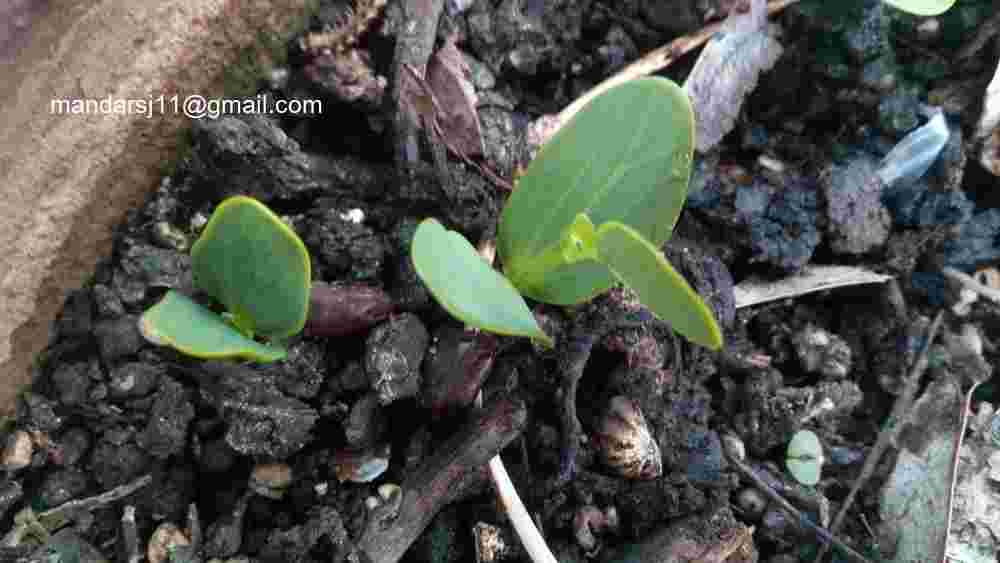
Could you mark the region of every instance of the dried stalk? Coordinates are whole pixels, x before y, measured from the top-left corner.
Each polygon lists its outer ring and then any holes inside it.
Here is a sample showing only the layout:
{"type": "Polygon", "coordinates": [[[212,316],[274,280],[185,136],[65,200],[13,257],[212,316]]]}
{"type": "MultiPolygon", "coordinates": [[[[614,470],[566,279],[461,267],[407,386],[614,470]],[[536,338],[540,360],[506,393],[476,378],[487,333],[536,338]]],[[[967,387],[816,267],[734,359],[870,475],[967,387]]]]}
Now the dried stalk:
{"type": "Polygon", "coordinates": [[[534,563],[558,563],[522,502],[507,472],[499,455],[489,460],[489,468],[491,477],[509,519],[523,546],[534,563]]]}
{"type": "MultiPolygon", "coordinates": [[[[680,37],[663,46],[656,49],[635,62],[625,67],[613,76],[609,77],[575,100],[557,115],[557,124],[552,130],[552,135],[593,99],[612,88],[633,79],[651,74],[667,67],[684,55],[703,45],[721,28],[721,21],[709,25],[694,33],[680,37]]],[[[798,0],[775,0],[768,3],[768,14],[773,15],[798,2],[798,0]]]]}
{"type": "MultiPolygon", "coordinates": [[[[855,481],[848,495],[830,526],[830,533],[837,534],[847,512],[851,507],[859,490],[864,486],[874,473],[876,466],[884,453],[895,440],[902,426],[902,422],[911,408],[919,388],[919,382],[928,364],[928,353],[942,321],[944,312],[939,310],[928,330],[927,336],[904,382],[904,388],[896,400],[889,417],[884,424],[876,442],[866,459],[860,475],[855,481]]],[[[828,551],[828,545],[824,545],[815,559],[815,563],[820,563],[828,551]]]]}
{"type": "Polygon", "coordinates": [[[813,531],[819,538],[825,542],[824,546],[834,545],[859,563],[870,563],[866,558],[839,539],[830,531],[812,522],[808,517],[804,515],[782,496],[775,491],[749,467],[742,461],[734,457],[724,448],[724,452],[729,460],[741,475],[750,481],[773,502],[778,505],[798,522],[813,531]]]}

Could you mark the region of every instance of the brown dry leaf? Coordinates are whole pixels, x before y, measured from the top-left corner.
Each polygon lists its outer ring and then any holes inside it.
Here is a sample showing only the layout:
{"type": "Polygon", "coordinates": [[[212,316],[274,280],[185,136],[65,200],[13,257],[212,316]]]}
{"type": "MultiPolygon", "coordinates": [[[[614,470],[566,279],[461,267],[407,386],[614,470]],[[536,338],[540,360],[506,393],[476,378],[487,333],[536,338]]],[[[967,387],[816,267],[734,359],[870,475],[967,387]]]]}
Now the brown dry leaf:
{"type": "Polygon", "coordinates": [[[484,154],[483,140],[476,105],[477,99],[474,88],[469,79],[470,70],[452,37],[431,57],[427,68],[426,79],[438,103],[437,121],[442,134],[449,145],[467,156],[475,156],[484,154]]]}
{"type": "Polygon", "coordinates": [[[404,65],[405,72],[401,73],[402,79],[400,86],[400,105],[403,111],[410,115],[414,123],[420,124],[424,129],[435,130],[435,116],[439,111],[437,101],[426,80],[418,70],[409,65],[404,65]]]}
{"type": "Polygon", "coordinates": [[[702,51],[684,85],[694,109],[696,124],[696,148],[703,153],[719,142],[734,126],[744,98],[756,87],[759,74],[773,67],[782,53],[781,44],[767,34],[767,0],[751,0],[749,13],[733,13],[722,26],[722,31],[714,36],[702,51]]]}

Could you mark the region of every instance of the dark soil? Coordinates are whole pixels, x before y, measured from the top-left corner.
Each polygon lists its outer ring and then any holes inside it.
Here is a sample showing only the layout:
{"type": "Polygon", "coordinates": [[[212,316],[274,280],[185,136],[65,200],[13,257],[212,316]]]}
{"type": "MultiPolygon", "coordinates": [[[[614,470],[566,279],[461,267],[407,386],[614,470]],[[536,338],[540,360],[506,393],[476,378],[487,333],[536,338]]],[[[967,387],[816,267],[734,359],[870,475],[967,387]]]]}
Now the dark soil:
{"type": "MultiPolygon", "coordinates": [[[[843,501],[884,421],[931,316],[954,299],[938,273],[943,264],[969,271],[997,262],[1000,244],[993,177],[981,168],[969,135],[997,56],[993,38],[975,57],[955,62],[955,53],[985,20],[991,2],[960,2],[933,33],[916,29],[915,20],[875,2],[803,2],[778,15],[785,53],[749,98],[736,130],[697,163],[688,206],[665,252],[714,310],[725,332],[725,351],[716,355],[689,343],[634,305],[628,292],[616,289],[571,312],[540,304],[535,310],[558,347],[545,352],[526,340],[467,333],[429,297],[406,254],[414,228],[423,217],[434,216],[475,243],[492,237],[506,192],[474,168],[416,135],[418,150],[401,159],[394,93],[375,77],[391,76],[403,17],[394,2],[350,45],[319,55],[292,44],[292,65],[260,80],[270,99],[323,99],[323,116],[231,116],[192,122],[193,153],[117,231],[114,254],[98,266],[91,283],[70,295],[30,391],[23,393],[4,457],[9,473],[0,491],[5,530],[27,506],[36,513],[152,477],[152,481],[124,498],[69,512],[69,526],[50,540],[60,556],[127,560],[135,540],[142,551],[163,522],[190,527],[190,506],[196,506],[198,527],[181,532],[197,549],[170,548],[169,558],[302,562],[353,559],[447,562],[526,560],[482,469],[498,448],[524,500],[560,560],[688,561],[750,524],[753,541],[717,560],[813,560],[817,538],[763,498],[729,466],[721,448],[727,434],[742,440],[751,466],[808,517],[823,522],[843,501]],[[314,281],[356,287],[359,303],[380,289],[391,298],[346,336],[317,336],[315,330],[293,340],[288,359],[269,365],[196,361],[144,341],[135,320],[171,287],[194,295],[188,249],[217,202],[233,194],[251,194],[288,219],[312,253],[314,281]],[[891,192],[849,180],[870,170],[897,140],[922,123],[919,102],[946,100],[954,140],[919,185],[891,192]],[[752,275],[782,278],[809,264],[853,264],[896,276],[894,282],[834,290],[737,310],[732,286],[752,275]],[[799,486],[783,467],[784,447],[802,427],[818,433],[829,461],[817,487],[799,486]],[[656,476],[605,451],[631,426],[613,406],[638,410],[661,455],[656,476]],[[563,418],[566,373],[583,369],[575,400],[584,440],[572,440],[563,418]],[[360,66],[346,79],[336,58],[363,47],[360,66]],[[473,544],[492,532],[507,546],[490,558],[473,544]],[[125,506],[134,506],[135,527],[122,519],[125,506]],[[469,405],[482,385],[484,408],[469,405]],[[18,439],[31,461],[18,463],[18,439]]],[[[524,130],[533,119],[559,109],[642,54],[728,10],[730,1],[447,1],[437,28],[438,41],[457,33],[458,46],[469,58],[485,143],[485,164],[507,181],[528,161],[524,130]]],[[[314,16],[312,32],[342,28],[361,14],[331,0],[314,16]]],[[[881,467],[852,510],[877,527],[877,489],[891,467],[881,467]]],[[[849,517],[839,536],[862,552],[874,553],[874,539],[858,517],[849,517]]],[[[998,337],[993,310],[973,309],[988,341],[998,337]]],[[[694,57],[669,68],[665,74],[681,82],[694,57]]]]}

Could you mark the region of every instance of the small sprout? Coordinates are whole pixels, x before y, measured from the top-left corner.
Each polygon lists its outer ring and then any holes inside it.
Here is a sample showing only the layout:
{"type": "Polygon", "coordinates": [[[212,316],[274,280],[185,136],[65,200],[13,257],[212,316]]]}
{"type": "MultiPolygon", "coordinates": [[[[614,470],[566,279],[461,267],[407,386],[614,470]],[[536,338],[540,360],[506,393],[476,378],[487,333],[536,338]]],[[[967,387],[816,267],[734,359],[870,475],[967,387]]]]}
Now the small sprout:
{"type": "Polygon", "coordinates": [[[956,0],[883,0],[888,4],[898,9],[908,13],[920,16],[934,16],[939,15],[950,9],[956,0]]]}
{"type": "Polygon", "coordinates": [[[225,306],[227,315],[219,316],[175,291],[169,291],[163,299],[143,314],[139,324],[142,335],[153,344],[170,346],[185,354],[206,359],[245,358],[266,363],[282,358],[287,354],[280,341],[301,331],[308,315],[311,280],[309,255],[302,241],[279,217],[257,200],[241,195],[224,200],[216,209],[200,237],[192,247],[192,265],[196,285],[225,306]],[[266,346],[254,340],[254,334],[269,339],[272,343],[266,346]]]}
{"type": "Polygon", "coordinates": [[[578,305],[603,293],[619,282],[633,289],[647,308],[693,342],[715,350],[721,347],[721,331],[707,306],[663,256],[660,247],[669,239],[687,195],[694,150],[694,121],[690,102],[682,89],[665,78],[641,78],[619,85],[593,100],[549,141],[532,162],[505,206],[498,229],[496,252],[504,259],[503,275],[493,270],[460,233],[449,231],[432,218],[421,222],[413,238],[411,255],[415,269],[441,306],[467,325],[500,334],[530,337],[551,347],[553,341],[541,329],[521,296],[556,305],[578,305]]]}
{"type": "Polygon", "coordinates": [[[819,483],[824,457],[822,446],[816,434],[808,430],[800,430],[793,437],[788,446],[786,456],[786,466],[794,478],[801,484],[811,486],[819,483]]]}
{"type": "Polygon", "coordinates": [[[622,396],[615,396],[611,400],[605,414],[600,418],[596,432],[596,445],[605,464],[623,477],[630,479],[654,479],[662,475],[662,460],[660,448],[650,432],[642,412],[632,399],[622,396]]]}

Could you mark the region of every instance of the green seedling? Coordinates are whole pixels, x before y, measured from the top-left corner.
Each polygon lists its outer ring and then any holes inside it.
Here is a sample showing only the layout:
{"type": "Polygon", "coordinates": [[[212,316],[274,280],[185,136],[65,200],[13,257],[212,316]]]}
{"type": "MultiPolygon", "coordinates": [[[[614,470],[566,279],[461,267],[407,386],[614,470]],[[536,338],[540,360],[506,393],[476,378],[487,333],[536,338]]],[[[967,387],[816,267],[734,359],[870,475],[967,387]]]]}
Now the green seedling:
{"type": "Polygon", "coordinates": [[[819,482],[824,459],[822,446],[816,434],[808,430],[799,430],[789,443],[786,454],[786,466],[794,478],[803,485],[812,486],[819,482]]]}
{"type": "Polygon", "coordinates": [[[668,79],[652,77],[629,81],[595,98],[548,142],[529,166],[503,210],[498,230],[497,249],[504,263],[503,276],[484,262],[461,234],[447,230],[432,218],[418,225],[410,253],[417,272],[439,303],[451,314],[468,325],[500,334],[526,336],[551,346],[551,339],[539,328],[522,296],[557,305],[574,305],[590,300],[620,282],[634,289],[645,306],[691,341],[716,350],[721,346],[721,333],[710,311],[658,249],[668,240],[686,199],[694,148],[694,121],[690,102],[682,89],[668,79]]]}
{"type": "Polygon", "coordinates": [[[269,362],[283,358],[287,354],[282,340],[301,332],[307,317],[311,284],[310,261],[308,252],[299,237],[268,208],[257,200],[241,195],[224,200],[216,209],[201,236],[192,247],[192,266],[196,285],[218,301],[228,311],[221,317],[175,290],[168,291],[163,299],[144,313],[139,322],[144,338],[156,344],[170,346],[185,354],[205,359],[245,358],[260,362],[269,362]],[[255,335],[268,340],[266,344],[254,340],[255,335]]]}
{"type": "Polygon", "coordinates": [[[936,16],[941,14],[950,9],[956,0],[883,0],[888,4],[900,10],[919,16],[936,16]]]}

